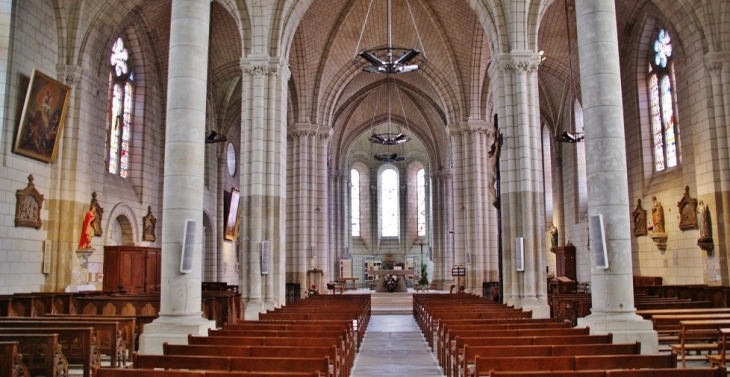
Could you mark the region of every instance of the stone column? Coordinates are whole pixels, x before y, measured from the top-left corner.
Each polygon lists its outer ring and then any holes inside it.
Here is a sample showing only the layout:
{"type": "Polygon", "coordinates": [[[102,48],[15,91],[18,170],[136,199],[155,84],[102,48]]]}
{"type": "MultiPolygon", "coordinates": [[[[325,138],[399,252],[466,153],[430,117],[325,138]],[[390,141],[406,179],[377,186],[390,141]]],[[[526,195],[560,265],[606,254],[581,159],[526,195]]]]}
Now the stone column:
{"type": "Polygon", "coordinates": [[[540,119],[537,108],[539,101],[537,79],[537,69],[541,58],[534,51],[514,50],[507,54],[501,54],[496,68],[490,68],[489,73],[497,88],[495,102],[500,104],[500,130],[503,136],[503,143],[500,154],[500,203],[502,223],[503,267],[503,290],[506,303],[531,311],[536,318],[549,317],[545,267],[546,246],[544,216],[544,188],[542,162],[542,149],[540,119]],[[514,241],[520,237],[524,240],[524,271],[517,271],[515,264],[517,253],[514,241]]]}
{"type": "Polygon", "coordinates": [[[206,334],[207,328],[215,328],[215,322],[203,319],[201,315],[201,244],[203,224],[205,130],[208,42],[210,14],[210,2],[206,0],[173,0],[171,22],[166,125],[163,206],[160,317],[145,327],[144,333],[140,338],[140,354],[162,354],[162,342],[186,344],[188,334],[206,334]],[[180,273],[180,259],[187,218],[196,222],[191,273],[180,273]]]}
{"type": "Polygon", "coordinates": [[[285,304],[285,276],[286,264],[285,241],[286,217],[286,187],[287,183],[286,164],[286,103],[287,83],[290,73],[286,65],[276,59],[265,56],[254,56],[241,59],[243,75],[242,89],[241,182],[241,202],[244,220],[241,225],[241,260],[248,260],[248,270],[242,270],[240,286],[247,288],[246,319],[256,319],[260,311],[285,304]],[[262,268],[262,247],[264,241],[268,241],[269,252],[268,269],[265,274],[262,268]]]}
{"type": "MultiPolygon", "coordinates": [[[[641,341],[643,353],[656,353],[658,349],[657,334],[652,329],[652,323],[635,314],[634,306],[629,205],[622,99],[615,5],[613,0],[587,0],[576,2],[578,41],[586,147],[591,153],[587,154],[588,187],[589,201],[588,216],[603,215],[609,269],[591,269],[592,314],[578,320],[578,326],[589,326],[593,334],[613,333],[613,341],[619,343],[641,341]]],[[[596,248],[596,243],[592,242],[591,250],[596,248]]]]}

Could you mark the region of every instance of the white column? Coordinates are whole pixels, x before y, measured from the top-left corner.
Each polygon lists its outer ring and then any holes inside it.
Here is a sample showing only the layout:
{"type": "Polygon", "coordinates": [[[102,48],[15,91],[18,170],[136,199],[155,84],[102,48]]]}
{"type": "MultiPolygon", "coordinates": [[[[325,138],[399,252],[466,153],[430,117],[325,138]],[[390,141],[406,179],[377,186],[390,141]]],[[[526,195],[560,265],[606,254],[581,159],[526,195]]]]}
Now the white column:
{"type": "Polygon", "coordinates": [[[539,54],[531,51],[520,50],[499,56],[498,68],[490,69],[490,76],[499,88],[495,102],[499,103],[500,130],[503,135],[503,143],[500,154],[500,203],[502,223],[503,279],[504,302],[533,312],[533,317],[548,317],[545,260],[544,188],[542,170],[542,148],[540,122],[537,106],[539,102],[537,83],[537,70],[540,60],[539,54]],[[515,240],[521,236],[524,241],[524,271],[516,271],[515,265],[516,255],[515,240]]]}
{"type": "MultiPolygon", "coordinates": [[[[635,314],[633,294],[630,217],[622,101],[615,4],[613,0],[584,0],[576,3],[579,56],[586,142],[587,160],[589,204],[588,211],[589,216],[602,215],[608,256],[609,269],[591,269],[592,310],[590,315],[577,321],[579,326],[589,326],[592,333],[613,333],[613,341],[619,343],[641,341],[643,353],[656,353],[658,348],[656,332],[652,330],[652,323],[635,314]]],[[[593,239],[592,249],[597,248],[593,239]]]]}
{"type": "Polygon", "coordinates": [[[210,4],[209,0],[173,0],[171,20],[165,147],[162,238],[161,300],[159,318],[145,327],[145,332],[140,338],[140,354],[162,354],[162,342],[175,343],[186,343],[188,334],[205,334],[208,328],[215,328],[215,322],[201,318],[201,246],[203,223],[205,124],[210,4]],[[185,274],[180,272],[180,263],[186,219],[191,219],[196,222],[193,252],[192,272],[185,274]]]}

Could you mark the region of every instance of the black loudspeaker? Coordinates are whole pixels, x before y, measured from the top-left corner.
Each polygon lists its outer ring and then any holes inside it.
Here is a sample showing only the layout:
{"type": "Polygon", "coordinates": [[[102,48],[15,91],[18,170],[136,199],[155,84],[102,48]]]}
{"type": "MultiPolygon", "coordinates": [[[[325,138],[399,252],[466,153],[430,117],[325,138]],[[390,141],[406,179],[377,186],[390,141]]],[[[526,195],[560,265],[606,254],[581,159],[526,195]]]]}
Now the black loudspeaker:
{"type": "Polygon", "coordinates": [[[188,273],[192,272],[192,267],[196,228],[196,221],[192,219],[186,219],[183,240],[180,262],[180,273],[188,273]]]}
{"type": "Polygon", "coordinates": [[[515,261],[516,271],[523,272],[524,270],[524,237],[515,237],[515,261]]]}
{"type": "Polygon", "coordinates": [[[261,274],[266,276],[269,272],[270,246],[270,242],[268,241],[262,241],[261,244],[261,274]]]}
{"type": "Polygon", "coordinates": [[[594,256],[595,267],[598,269],[606,269],[609,267],[603,221],[602,215],[591,215],[589,219],[591,246],[594,256]]]}

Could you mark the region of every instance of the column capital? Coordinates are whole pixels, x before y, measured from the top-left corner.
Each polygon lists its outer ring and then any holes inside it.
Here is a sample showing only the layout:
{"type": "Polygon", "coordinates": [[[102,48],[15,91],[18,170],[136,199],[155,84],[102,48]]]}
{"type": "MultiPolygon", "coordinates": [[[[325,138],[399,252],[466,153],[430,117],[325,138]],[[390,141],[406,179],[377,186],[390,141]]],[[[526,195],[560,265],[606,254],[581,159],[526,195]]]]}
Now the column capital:
{"type": "Polygon", "coordinates": [[[725,61],[730,58],[730,53],[724,52],[711,52],[704,55],[704,64],[706,69],[714,76],[716,76],[720,74],[725,61]]]}
{"type": "Polygon", "coordinates": [[[287,62],[282,62],[277,58],[271,58],[267,56],[248,56],[240,59],[240,64],[243,74],[250,76],[264,76],[279,77],[287,81],[291,74],[287,62]]]}
{"type": "Polygon", "coordinates": [[[505,73],[516,74],[535,72],[541,62],[541,58],[539,54],[535,52],[527,50],[514,50],[509,53],[501,54],[498,59],[498,64],[501,71],[505,73]]]}
{"type": "Polygon", "coordinates": [[[77,85],[81,82],[83,75],[83,68],[79,66],[73,65],[66,65],[58,64],[56,67],[58,74],[58,76],[65,85],[73,87],[77,85]]]}
{"type": "Polygon", "coordinates": [[[291,140],[291,139],[298,138],[304,136],[315,136],[322,140],[328,140],[332,136],[333,132],[332,128],[316,125],[318,124],[299,122],[293,124],[288,127],[287,138],[291,140]]]}
{"type": "Polygon", "coordinates": [[[458,124],[452,124],[447,126],[447,130],[450,135],[455,136],[462,136],[468,134],[483,134],[492,137],[495,131],[492,124],[486,121],[482,120],[473,120],[469,119],[469,120],[461,122],[458,124]]]}

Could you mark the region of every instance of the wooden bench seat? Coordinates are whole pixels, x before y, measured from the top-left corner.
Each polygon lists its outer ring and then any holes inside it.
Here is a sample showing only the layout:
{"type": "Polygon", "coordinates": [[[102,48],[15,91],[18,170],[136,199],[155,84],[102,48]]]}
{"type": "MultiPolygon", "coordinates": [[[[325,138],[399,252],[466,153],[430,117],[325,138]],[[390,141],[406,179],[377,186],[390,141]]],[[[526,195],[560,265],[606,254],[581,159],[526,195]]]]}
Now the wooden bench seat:
{"type": "Polygon", "coordinates": [[[680,322],[684,320],[707,320],[730,319],[730,312],[726,313],[712,313],[690,314],[674,314],[670,315],[666,314],[657,315],[653,315],[651,319],[653,328],[658,334],[659,343],[675,343],[679,341],[679,334],[681,330],[681,326],[680,322]]]}
{"type": "Polygon", "coordinates": [[[682,359],[682,367],[686,367],[686,361],[689,353],[693,351],[700,353],[703,351],[710,353],[719,351],[719,345],[717,341],[718,335],[720,328],[726,327],[730,327],[730,319],[717,319],[713,320],[684,320],[680,321],[681,329],[679,336],[679,343],[669,345],[673,353],[682,359]]]}
{"type": "Polygon", "coordinates": [[[304,347],[294,346],[252,346],[230,345],[226,346],[196,345],[184,345],[163,343],[163,355],[169,355],[192,356],[220,356],[243,357],[290,357],[313,358],[327,357],[331,364],[329,370],[335,376],[345,376],[349,373],[349,369],[346,369],[339,358],[340,353],[336,346],[327,346],[323,347],[309,346],[304,347]]]}
{"type": "Polygon", "coordinates": [[[316,358],[284,357],[280,358],[272,357],[241,357],[219,356],[186,356],[164,355],[139,355],[135,353],[134,358],[134,368],[139,369],[152,369],[156,368],[167,369],[208,370],[237,371],[304,372],[317,372],[320,377],[334,376],[333,372],[330,372],[330,362],[328,357],[316,358]]]}
{"type": "Polygon", "coordinates": [[[99,356],[97,351],[95,351],[94,329],[91,327],[72,327],[68,326],[60,327],[56,327],[0,328],[0,334],[14,335],[19,334],[58,334],[58,341],[61,346],[63,354],[71,365],[75,364],[81,366],[83,371],[83,377],[90,377],[91,371],[93,365],[99,365],[99,356]]]}
{"type": "Polygon", "coordinates": [[[490,375],[491,371],[534,371],[547,370],[556,371],[563,370],[567,371],[574,370],[597,370],[647,368],[676,368],[676,359],[673,355],[666,354],[662,355],[605,355],[530,357],[475,357],[475,376],[483,376],[490,375]]]}
{"type": "Polygon", "coordinates": [[[22,360],[22,356],[18,351],[18,342],[12,342],[0,341],[0,376],[16,377],[23,376],[31,376],[30,372],[25,366],[22,360]]]}
{"type": "Polygon", "coordinates": [[[61,346],[58,340],[58,334],[34,334],[25,332],[16,334],[0,334],[0,342],[17,342],[18,346],[18,352],[23,355],[23,363],[30,372],[32,376],[40,375],[47,376],[68,376],[68,362],[66,358],[63,354],[61,346]]]}
{"type": "Polygon", "coordinates": [[[478,347],[467,345],[464,346],[464,354],[456,371],[456,376],[472,376],[474,372],[474,362],[476,357],[516,357],[539,356],[567,356],[590,355],[637,355],[641,353],[641,342],[618,344],[544,345],[518,346],[486,346],[478,347]]]}
{"type": "Polygon", "coordinates": [[[316,372],[268,372],[224,371],[192,371],[170,370],[136,369],[104,368],[99,368],[94,371],[94,377],[270,377],[274,376],[285,377],[317,377],[320,375],[316,372]]]}
{"type": "Polygon", "coordinates": [[[718,368],[702,368],[680,369],[657,368],[653,369],[617,370],[601,371],[535,371],[525,372],[491,371],[491,377],[515,377],[519,376],[524,377],[726,377],[726,373],[724,369],[718,368]]]}
{"type": "Polygon", "coordinates": [[[111,360],[111,365],[115,367],[121,366],[125,363],[128,346],[124,339],[123,328],[118,321],[106,320],[71,320],[61,319],[57,320],[44,318],[0,318],[0,328],[8,329],[13,328],[18,329],[25,328],[70,327],[68,328],[79,327],[83,328],[92,327],[94,331],[95,343],[100,353],[108,355],[111,360]]]}

